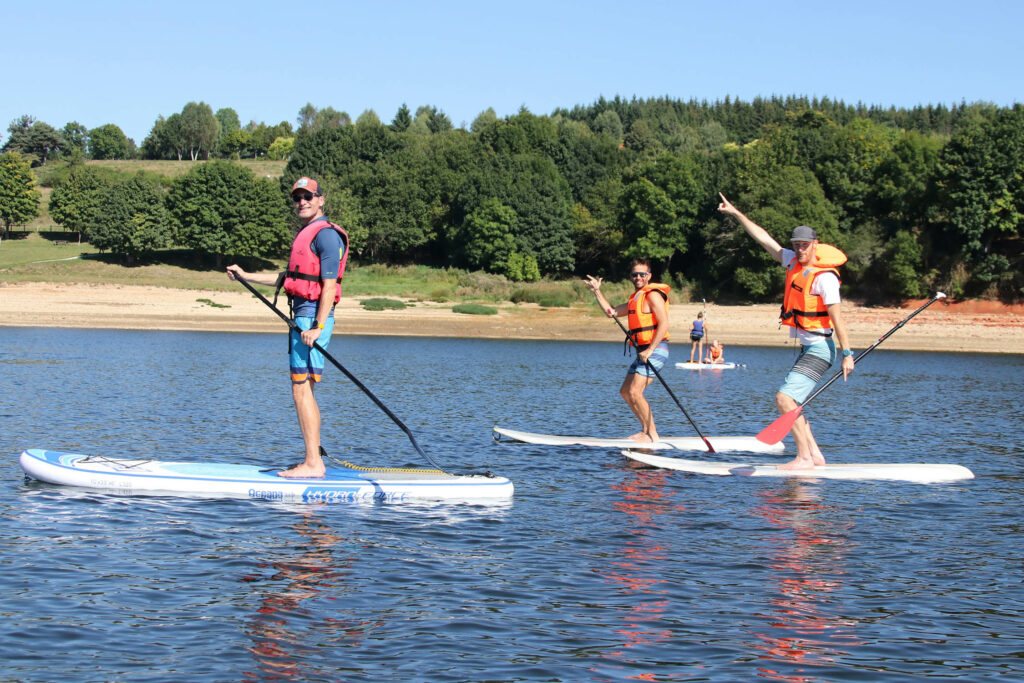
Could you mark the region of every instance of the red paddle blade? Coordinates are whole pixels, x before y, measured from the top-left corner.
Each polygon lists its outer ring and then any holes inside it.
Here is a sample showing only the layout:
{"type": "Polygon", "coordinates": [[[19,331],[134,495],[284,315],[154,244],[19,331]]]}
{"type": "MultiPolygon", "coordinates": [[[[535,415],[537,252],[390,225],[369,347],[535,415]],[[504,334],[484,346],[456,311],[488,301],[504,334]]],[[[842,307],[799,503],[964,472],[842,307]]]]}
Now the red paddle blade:
{"type": "Polygon", "coordinates": [[[756,439],[761,442],[769,445],[777,443],[783,439],[790,431],[794,422],[798,418],[802,411],[803,406],[799,406],[782,415],[756,435],[756,439]]]}

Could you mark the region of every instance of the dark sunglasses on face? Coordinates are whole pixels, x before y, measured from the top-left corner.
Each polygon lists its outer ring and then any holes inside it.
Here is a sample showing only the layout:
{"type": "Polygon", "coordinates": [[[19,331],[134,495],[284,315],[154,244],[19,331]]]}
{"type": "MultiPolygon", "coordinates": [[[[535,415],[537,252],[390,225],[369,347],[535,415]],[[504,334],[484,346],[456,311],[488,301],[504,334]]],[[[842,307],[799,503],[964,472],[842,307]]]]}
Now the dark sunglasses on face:
{"type": "Polygon", "coordinates": [[[632,278],[639,277],[646,277],[650,275],[650,273],[648,272],[644,272],[634,271],[630,273],[630,277],[632,278]]]}
{"type": "Polygon", "coordinates": [[[302,193],[297,193],[292,195],[292,201],[298,203],[300,200],[311,201],[314,196],[320,196],[307,192],[302,193]]]}

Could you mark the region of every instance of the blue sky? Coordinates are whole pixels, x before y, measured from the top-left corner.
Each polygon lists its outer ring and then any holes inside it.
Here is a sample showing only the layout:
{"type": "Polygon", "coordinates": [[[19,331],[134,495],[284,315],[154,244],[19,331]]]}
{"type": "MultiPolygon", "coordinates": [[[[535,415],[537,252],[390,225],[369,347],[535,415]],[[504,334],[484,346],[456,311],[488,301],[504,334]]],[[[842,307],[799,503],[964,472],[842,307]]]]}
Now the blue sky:
{"type": "Polygon", "coordinates": [[[26,113],[59,128],[74,120],[90,128],[113,122],[140,145],[158,115],[169,116],[191,100],[236,109],[241,121],[292,122],[306,102],[347,112],[354,118],[369,108],[389,123],[399,106],[433,105],[446,112],[456,126],[469,123],[489,106],[500,116],[514,114],[522,105],[538,115],[615,96],[713,100],[778,95],[826,96],[854,103],[903,106],[985,101],[1005,106],[1024,101],[1024,51],[1020,48],[1024,3],[1013,0],[823,3],[777,0],[757,2],[630,2],[531,0],[504,3],[433,1],[283,3],[185,0],[161,3],[55,1],[6,4],[0,11],[0,133],[5,141],[8,122],[26,113]]]}

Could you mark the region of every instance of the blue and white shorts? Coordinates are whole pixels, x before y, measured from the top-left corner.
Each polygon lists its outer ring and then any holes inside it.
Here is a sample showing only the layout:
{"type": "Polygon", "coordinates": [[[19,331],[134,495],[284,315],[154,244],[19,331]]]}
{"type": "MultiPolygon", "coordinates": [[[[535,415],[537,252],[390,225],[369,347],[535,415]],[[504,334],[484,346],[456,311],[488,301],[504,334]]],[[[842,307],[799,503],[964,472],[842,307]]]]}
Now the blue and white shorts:
{"type": "MultiPolygon", "coordinates": [[[[648,362],[654,369],[659,370],[664,366],[668,359],[669,355],[669,349],[667,343],[661,342],[655,349],[650,356],[648,362]]],[[[655,377],[655,373],[649,368],[647,364],[641,362],[635,357],[626,374],[637,374],[637,375],[650,378],[655,377]]]]}
{"type": "Polygon", "coordinates": [[[800,405],[811,394],[818,382],[831,367],[836,360],[836,347],[833,339],[828,339],[808,345],[803,345],[797,359],[778,391],[792,398],[800,405]]]}
{"type": "MultiPolygon", "coordinates": [[[[292,382],[298,385],[311,379],[315,383],[321,382],[325,359],[324,355],[316,349],[303,343],[300,336],[301,332],[309,329],[315,325],[315,316],[303,316],[294,318],[299,330],[291,329],[289,339],[290,372],[292,382]]],[[[335,319],[333,315],[327,318],[325,326],[316,342],[320,346],[326,349],[330,341],[333,330],[335,319]]]]}

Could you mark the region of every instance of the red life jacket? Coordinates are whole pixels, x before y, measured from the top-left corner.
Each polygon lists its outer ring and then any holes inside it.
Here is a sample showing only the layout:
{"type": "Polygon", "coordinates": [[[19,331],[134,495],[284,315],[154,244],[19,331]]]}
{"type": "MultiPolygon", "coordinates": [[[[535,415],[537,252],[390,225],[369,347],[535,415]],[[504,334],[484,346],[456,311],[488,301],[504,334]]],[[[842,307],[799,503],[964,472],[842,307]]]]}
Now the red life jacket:
{"type": "Polygon", "coordinates": [[[784,299],[780,316],[782,324],[802,329],[811,333],[827,337],[832,335],[832,323],[821,297],[810,293],[815,277],[822,272],[830,272],[839,277],[837,267],[845,263],[848,258],[842,251],[830,245],[820,243],[816,245],[815,262],[807,267],[801,266],[795,257],[789,265],[787,269],[784,299]]]}
{"type": "Polygon", "coordinates": [[[291,296],[297,296],[310,300],[318,300],[323,290],[320,274],[320,259],[312,248],[312,243],[319,231],[329,227],[334,229],[340,234],[345,248],[340,261],[337,279],[338,284],[333,303],[339,302],[341,295],[341,284],[349,253],[349,241],[347,233],[339,226],[328,221],[324,216],[312,221],[301,230],[293,241],[288,266],[283,283],[284,290],[291,296]]]}
{"type": "MultiPolygon", "coordinates": [[[[651,283],[634,293],[630,298],[627,304],[629,337],[631,342],[638,346],[641,350],[649,346],[654,337],[658,321],[654,313],[642,311],[647,297],[653,290],[664,296],[665,300],[666,318],[668,313],[669,301],[668,296],[670,289],[669,285],[658,283],[651,283]]],[[[667,332],[661,341],[668,341],[669,336],[667,332]]]]}

